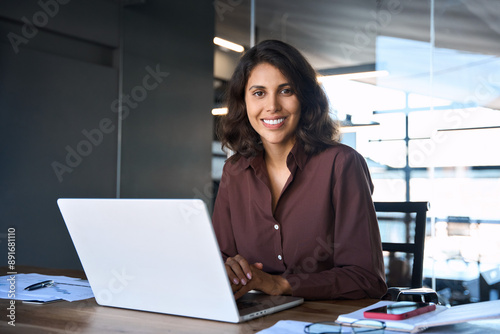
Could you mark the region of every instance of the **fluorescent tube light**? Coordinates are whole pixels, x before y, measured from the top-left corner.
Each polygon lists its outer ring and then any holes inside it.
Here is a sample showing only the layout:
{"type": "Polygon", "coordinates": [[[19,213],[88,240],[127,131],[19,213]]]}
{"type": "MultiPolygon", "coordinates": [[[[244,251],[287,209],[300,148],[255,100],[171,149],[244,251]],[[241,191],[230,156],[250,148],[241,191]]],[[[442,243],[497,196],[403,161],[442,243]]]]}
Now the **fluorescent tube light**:
{"type": "Polygon", "coordinates": [[[227,108],[216,108],[212,109],[212,115],[216,116],[225,115],[227,114],[228,110],[227,108]]]}
{"type": "Polygon", "coordinates": [[[214,37],[213,41],[214,43],[215,44],[228,49],[236,52],[240,52],[240,53],[244,51],[244,47],[240,45],[223,39],[218,37],[214,37]]]}

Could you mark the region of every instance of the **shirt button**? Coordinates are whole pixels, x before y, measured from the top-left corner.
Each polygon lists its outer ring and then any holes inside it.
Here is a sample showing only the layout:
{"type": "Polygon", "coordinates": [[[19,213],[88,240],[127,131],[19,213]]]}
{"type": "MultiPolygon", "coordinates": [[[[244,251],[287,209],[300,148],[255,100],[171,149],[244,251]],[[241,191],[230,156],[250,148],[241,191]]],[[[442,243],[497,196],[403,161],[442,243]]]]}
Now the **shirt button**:
{"type": "Polygon", "coordinates": [[[277,224],[274,225],[275,230],[278,230],[279,229],[279,225],[277,224]]]}
{"type": "Polygon", "coordinates": [[[282,260],[282,256],[280,255],[278,255],[278,259],[281,261],[282,260]]]}

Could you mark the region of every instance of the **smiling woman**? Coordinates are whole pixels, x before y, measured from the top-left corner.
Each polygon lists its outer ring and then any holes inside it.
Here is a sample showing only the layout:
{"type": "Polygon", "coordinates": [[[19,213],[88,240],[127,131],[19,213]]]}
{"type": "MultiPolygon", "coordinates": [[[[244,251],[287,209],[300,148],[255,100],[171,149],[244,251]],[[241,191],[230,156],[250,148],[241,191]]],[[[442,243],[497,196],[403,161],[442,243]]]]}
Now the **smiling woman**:
{"type": "Polygon", "coordinates": [[[253,70],[248,80],[245,92],[245,99],[247,112],[250,123],[254,130],[259,134],[265,151],[277,150],[289,152],[293,146],[295,139],[295,134],[300,116],[300,103],[293,90],[292,86],[284,75],[275,67],[267,63],[263,63],[256,66],[253,70]]]}
{"type": "Polygon", "coordinates": [[[380,235],[371,196],[373,187],[365,160],[356,151],[338,142],[338,125],[330,119],[328,102],[316,78],[316,73],[300,52],[288,44],[277,41],[264,41],[248,51],[241,59],[230,81],[227,101],[228,113],[222,120],[219,134],[222,144],[236,153],[225,164],[214,209],[213,224],[236,299],[254,289],[273,295],[288,294],[310,299],[361,298],[380,298],[386,291],[380,235]]]}
{"type": "MultiPolygon", "coordinates": [[[[223,146],[241,154],[244,158],[254,156],[263,150],[260,136],[251,125],[247,113],[247,91],[252,85],[247,84],[252,73],[255,80],[257,73],[253,70],[259,65],[270,66],[278,70],[283,77],[283,83],[290,84],[286,88],[290,89],[292,94],[297,98],[300,105],[301,115],[295,136],[302,142],[307,153],[317,153],[336,143],[339,136],[339,128],[337,123],[332,120],[329,113],[329,105],[326,95],[317,81],[317,74],[300,52],[293,47],[282,42],[270,40],[262,42],[245,53],[238,64],[229,83],[227,103],[228,113],[222,120],[218,133],[223,146]]],[[[258,92],[257,95],[261,95],[265,92],[258,92]]]]}

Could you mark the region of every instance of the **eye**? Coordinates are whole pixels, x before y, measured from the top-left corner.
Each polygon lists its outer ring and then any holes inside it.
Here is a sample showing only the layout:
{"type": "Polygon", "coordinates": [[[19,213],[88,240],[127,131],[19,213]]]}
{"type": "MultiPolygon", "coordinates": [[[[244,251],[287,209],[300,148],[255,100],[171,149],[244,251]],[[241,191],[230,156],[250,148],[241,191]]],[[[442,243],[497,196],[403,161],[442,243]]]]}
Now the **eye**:
{"type": "Polygon", "coordinates": [[[281,90],[280,93],[284,95],[292,95],[294,93],[292,89],[290,88],[285,88],[281,90]]]}
{"type": "Polygon", "coordinates": [[[263,93],[265,92],[261,91],[258,90],[254,92],[251,94],[257,97],[261,97],[265,94],[263,93]]]}

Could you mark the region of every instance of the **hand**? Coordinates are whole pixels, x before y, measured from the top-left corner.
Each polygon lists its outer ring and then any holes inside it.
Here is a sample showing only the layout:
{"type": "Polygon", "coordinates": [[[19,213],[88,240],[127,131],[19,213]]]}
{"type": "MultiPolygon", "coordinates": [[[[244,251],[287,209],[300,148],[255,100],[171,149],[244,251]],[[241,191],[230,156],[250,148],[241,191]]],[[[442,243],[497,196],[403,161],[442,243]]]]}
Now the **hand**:
{"type": "Polygon", "coordinates": [[[277,275],[272,275],[264,272],[262,263],[255,263],[251,265],[241,255],[237,255],[234,257],[229,257],[226,261],[225,265],[229,280],[230,280],[235,299],[239,298],[251,290],[258,290],[271,295],[291,294],[292,291],[289,282],[281,276],[277,275]]]}
{"type": "MultiPolygon", "coordinates": [[[[252,272],[251,268],[249,264],[245,258],[238,254],[234,257],[230,257],[226,259],[225,265],[228,277],[233,287],[233,293],[236,286],[240,285],[245,286],[252,278],[252,272]]],[[[262,264],[257,264],[255,265],[260,265],[262,270],[262,264]]]]}

